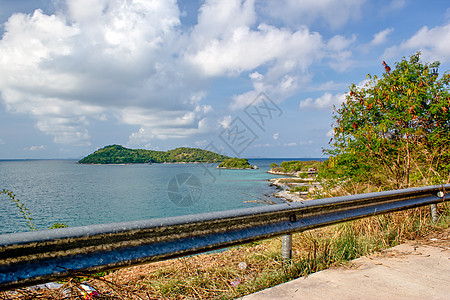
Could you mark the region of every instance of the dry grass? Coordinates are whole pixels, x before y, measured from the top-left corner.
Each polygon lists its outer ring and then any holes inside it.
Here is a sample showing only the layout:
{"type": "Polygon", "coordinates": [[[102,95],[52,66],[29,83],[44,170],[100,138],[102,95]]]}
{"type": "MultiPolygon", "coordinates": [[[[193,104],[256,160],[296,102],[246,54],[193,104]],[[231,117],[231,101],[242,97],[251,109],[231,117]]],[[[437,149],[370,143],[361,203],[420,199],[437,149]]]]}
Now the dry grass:
{"type": "MultiPolygon", "coordinates": [[[[390,247],[409,239],[416,239],[448,227],[450,222],[450,206],[446,203],[438,205],[441,217],[437,225],[431,222],[428,207],[373,217],[296,234],[293,239],[293,261],[284,261],[280,255],[281,237],[232,248],[222,252],[205,254],[148,264],[114,271],[104,276],[87,278],[87,282],[99,292],[97,299],[234,299],[247,294],[327,268],[334,266],[368,253],[390,247]]],[[[79,280],[71,279],[59,290],[37,290],[23,289],[1,294],[0,299],[87,299],[80,291],[79,280]]]]}

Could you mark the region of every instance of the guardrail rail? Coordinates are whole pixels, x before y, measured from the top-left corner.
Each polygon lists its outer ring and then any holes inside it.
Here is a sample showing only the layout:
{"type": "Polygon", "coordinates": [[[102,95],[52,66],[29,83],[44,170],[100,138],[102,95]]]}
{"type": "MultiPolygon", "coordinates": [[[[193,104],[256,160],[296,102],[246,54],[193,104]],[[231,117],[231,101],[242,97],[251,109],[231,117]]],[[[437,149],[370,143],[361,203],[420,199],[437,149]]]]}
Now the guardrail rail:
{"type": "Polygon", "coordinates": [[[277,236],[289,234],[360,218],[442,202],[449,195],[445,190],[450,188],[450,184],[437,186],[431,186],[323,199],[250,208],[168,218],[57,229],[0,235],[0,290],[6,290],[60,279],[76,275],[81,272],[87,273],[97,272],[204,252],[277,236]]]}

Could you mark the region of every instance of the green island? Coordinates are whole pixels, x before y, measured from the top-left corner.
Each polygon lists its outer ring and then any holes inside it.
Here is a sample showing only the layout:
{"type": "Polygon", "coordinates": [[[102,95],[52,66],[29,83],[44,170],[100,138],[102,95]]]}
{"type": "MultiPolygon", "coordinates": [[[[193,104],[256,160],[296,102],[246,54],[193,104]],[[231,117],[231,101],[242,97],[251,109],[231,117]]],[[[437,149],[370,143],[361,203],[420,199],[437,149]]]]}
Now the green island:
{"type": "Polygon", "coordinates": [[[196,148],[181,147],[167,151],[162,151],[139,149],[131,149],[118,145],[109,145],[96,151],[80,160],[78,163],[83,164],[127,164],[150,163],[214,163],[218,163],[223,161],[229,157],[209,151],[196,148]]]}
{"type": "Polygon", "coordinates": [[[230,158],[225,160],[217,166],[217,168],[224,169],[258,169],[258,167],[256,166],[251,165],[248,161],[248,159],[240,158],[238,158],[234,157],[236,158],[230,158]]]}

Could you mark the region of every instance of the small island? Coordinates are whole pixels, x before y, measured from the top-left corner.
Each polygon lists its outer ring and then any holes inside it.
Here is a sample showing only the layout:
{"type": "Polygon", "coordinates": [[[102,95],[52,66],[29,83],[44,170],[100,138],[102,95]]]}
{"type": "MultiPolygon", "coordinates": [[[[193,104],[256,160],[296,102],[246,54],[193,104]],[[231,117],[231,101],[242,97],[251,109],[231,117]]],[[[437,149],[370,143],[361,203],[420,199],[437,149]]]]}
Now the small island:
{"type": "Polygon", "coordinates": [[[217,168],[222,169],[258,169],[258,167],[256,166],[251,165],[248,161],[248,159],[240,158],[235,158],[230,158],[225,160],[217,166],[217,168]]]}
{"type": "Polygon", "coordinates": [[[80,160],[78,163],[83,164],[117,164],[162,163],[218,163],[230,158],[230,157],[222,155],[206,150],[195,148],[181,147],[167,151],[162,151],[139,149],[131,149],[118,145],[111,145],[100,149],[80,160]]]}

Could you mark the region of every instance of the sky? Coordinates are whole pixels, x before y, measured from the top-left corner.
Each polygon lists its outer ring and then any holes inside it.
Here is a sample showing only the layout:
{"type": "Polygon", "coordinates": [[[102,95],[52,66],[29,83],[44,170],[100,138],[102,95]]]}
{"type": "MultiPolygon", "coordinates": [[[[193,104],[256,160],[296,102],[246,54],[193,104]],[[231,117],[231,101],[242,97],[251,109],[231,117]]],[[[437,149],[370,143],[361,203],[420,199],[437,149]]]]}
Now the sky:
{"type": "Polygon", "coordinates": [[[383,71],[382,60],[393,67],[396,62],[421,50],[423,62],[441,61],[441,73],[450,69],[450,1],[386,0],[375,1],[353,0],[179,0],[0,0],[0,159],[42,159],[81,158],[106,145],[119,144],[131,148],[167,150],[182,146],[201,148],[232,156],[249,157],[323,157],[322,149],[329,147],[332,126],[333,106],[341,105],[350,84],[362,84],[369,74],[380,76],[383,71]]]}

